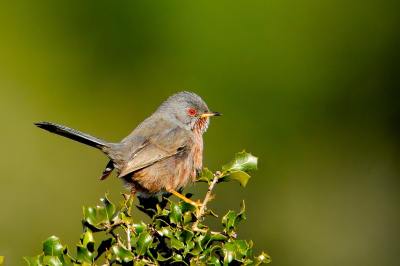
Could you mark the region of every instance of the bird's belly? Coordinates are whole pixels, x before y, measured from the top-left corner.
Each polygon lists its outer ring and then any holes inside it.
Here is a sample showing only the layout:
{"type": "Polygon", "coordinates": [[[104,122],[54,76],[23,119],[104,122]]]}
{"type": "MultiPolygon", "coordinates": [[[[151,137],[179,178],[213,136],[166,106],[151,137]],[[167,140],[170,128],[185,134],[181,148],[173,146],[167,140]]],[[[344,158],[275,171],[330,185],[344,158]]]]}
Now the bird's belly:
{"type": "Polygon", "coordinates": [[[186,185],[190,182],[195,183],[197,173],[201,170],[202,158],[202,150],[196,149],[192,149],[192,153],[188,154],[183,153],[155,163],[145,168],[128,175],[122,177],[126,187],[136,194],[143,196],[154,196],[173,190],[178,190],[186,185]]]}

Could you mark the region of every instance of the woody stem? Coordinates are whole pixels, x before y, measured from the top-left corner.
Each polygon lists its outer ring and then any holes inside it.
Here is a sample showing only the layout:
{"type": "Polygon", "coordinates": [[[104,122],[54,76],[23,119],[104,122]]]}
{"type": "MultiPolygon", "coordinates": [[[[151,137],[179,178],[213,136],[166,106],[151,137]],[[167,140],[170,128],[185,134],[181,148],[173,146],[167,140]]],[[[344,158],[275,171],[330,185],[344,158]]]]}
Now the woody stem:
{"type": "Polygon", "coordinates": [[[213,190],[214,186],[218,181],[218,177],[219,177],[221,173],[218,170],[214,175],[214,177],[209,186],[204,200],[200,209],[199,213],[197,217],[197,221],[193,223],[192,230],[197,229],[199,222],[199,220],[205,212],[206,206],[210,198],[212,190],[213,190]]]}

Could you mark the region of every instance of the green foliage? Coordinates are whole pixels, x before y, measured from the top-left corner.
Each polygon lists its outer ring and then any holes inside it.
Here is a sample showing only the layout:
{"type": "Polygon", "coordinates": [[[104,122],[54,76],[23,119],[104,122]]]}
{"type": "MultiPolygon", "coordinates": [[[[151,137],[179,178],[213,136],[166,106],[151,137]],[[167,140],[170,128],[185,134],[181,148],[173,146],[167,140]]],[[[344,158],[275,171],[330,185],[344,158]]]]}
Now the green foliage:
{"type": "MultiPolygon", "coordinates": [[[[222,167],[222,172],[217,171],[215,174],[204,168],[197,181],[209,183],[209,187],[202,207],[196,217],[196,207],[182,200],[177,203],[165,198],[160,199],[156,198],[139,199],[138,209],[148,215],[151,219],[151,223],[147,225],[142,222],[134,223],[130,215],[131,199],[128,195],[123,195],[125,199],[115,206],[108,198],[108,192],[102,200],[103,206],[83,206],[83,223],[84,232],[79,239],[76,256],[72,255],[67,245],[63,246],[58,238],[53,236],[43,242],[43,253],[37,256],[24,258],[30,266],[49,265],[54,266],[71,264],[76,265],[168,265],[172,264],[177,265],[258,265],[270,262],[270,257],[264,253],[256,257],[252,257],[252,241],[240,240],[236,238],[236,227],[241,220],[245,219],[245,202],[241,203],[241,210],[238,214],[231,210],[222,218],[223,232],[212,231],[209,227],[202,223],[205,215],[216,215],[210,210],[206,210],[206,204],[211,198],[211,192],[215,184],[232,180],[237,180],[244,187],[249,179],[248,172],[257,168],[257,158],[243,151],[237,154],[232,162],[222,167]]],[[[191,194],[185,194],[189,198],[191,194]]]]}

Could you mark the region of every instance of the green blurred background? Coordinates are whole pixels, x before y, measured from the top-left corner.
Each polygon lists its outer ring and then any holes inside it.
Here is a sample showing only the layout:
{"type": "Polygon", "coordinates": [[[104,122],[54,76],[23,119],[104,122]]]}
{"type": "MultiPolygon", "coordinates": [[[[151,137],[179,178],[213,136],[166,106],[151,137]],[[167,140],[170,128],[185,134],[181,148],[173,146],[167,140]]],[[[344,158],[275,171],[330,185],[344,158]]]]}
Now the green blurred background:
{"type": "MultiPolygon", "coordinates": [[[[169,95],[184,90],[193,91],[204,99],[211,110],[223,113],[223,117],[213,118],[205,139],[204,165],[215,171],[230,160],[235,153],[244,149],[259,157],[259,171],[254,171],[246,189],[233,182],[216,186],[217,199],[208,206],[222,217],[229,209],[238,210],[242,198],[246,201],[247,219],[238,226],[238,238],[254,240],[256,254],[263,250],[272,256],[273,265],[396,265],[400,251],[400,103],[400,30],[399,1],[349,1],[39,1],[0,1],[0,10],[1,169],[0,198],[0,254],[5,256],[5,265],[24,265],[22,257],[40,254],[43,240],[55,234],[74,250],[81,231],[82,205],[97,205],[108,189],[113,201],[122,199],[119,193],[126,192],[114,175],[103,182],[97,181],[108,159],[96,150],[35,128],[32,122],[47,121],[59,123],[117,143],[154,111],[169,95]]],[[[195,193],[194,198],[203,198],[206,188],[203,183],[184,190],[195,193]]],[[[208,218],[208,223],[219,229],[220,218],[208,218]]],[[[150,221],[136,210],[134,219],[150,221]]]]}

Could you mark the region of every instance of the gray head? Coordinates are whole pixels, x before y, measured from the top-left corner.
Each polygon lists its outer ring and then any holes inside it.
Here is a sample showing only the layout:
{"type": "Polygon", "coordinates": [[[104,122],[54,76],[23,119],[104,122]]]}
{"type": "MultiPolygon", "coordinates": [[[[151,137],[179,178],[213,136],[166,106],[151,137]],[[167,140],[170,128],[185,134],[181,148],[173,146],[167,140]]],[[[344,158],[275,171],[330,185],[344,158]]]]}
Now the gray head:
{"type": "Polygon", "coordinates": [[[209,116],[221,116],[222,114],[215,112],[211,112],[204,101],[201,98],[201,97],[191,92],[180,92],[171,96],[158,108],[156,112],[162,112],[178,120],[186,129],[191,130],[197,129],[202,133],[207,129],[209,122],[209,116]]]}

